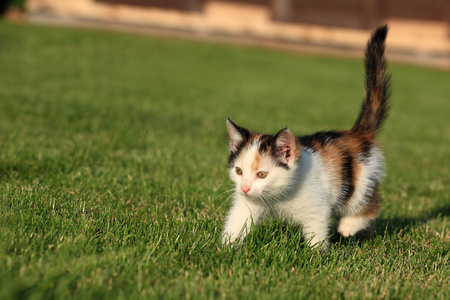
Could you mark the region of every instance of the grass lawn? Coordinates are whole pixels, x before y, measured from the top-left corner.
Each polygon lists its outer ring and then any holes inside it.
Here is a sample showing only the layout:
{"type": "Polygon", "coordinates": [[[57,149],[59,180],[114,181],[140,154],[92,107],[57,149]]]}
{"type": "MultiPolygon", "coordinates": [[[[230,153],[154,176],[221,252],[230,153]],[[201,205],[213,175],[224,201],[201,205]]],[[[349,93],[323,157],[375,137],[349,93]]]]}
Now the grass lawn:
{"type": "Polygon", "coordinates": [[[228,141],[225,120],[228,115],[239,124],[261,132],[274,133],[287,125],[298,135],[325,129],[348,129],[356,119],[363,93],[363,61],[289,54],[257,49],[102,32],[10,24],[0,22],[0,299],[100,299],[173,298],[290,299],[315,298],[450,299],[450,293],[450,73],[391,64],[393,91],[391,115],[380,137],[386,157],[388,175],[382,188],[383,202],[376,237],[358,244],[333,235],[331,249],[325,254],[306,248],[299,236],[299,228],[277,222],[265,222],[238,248],[228,249],[220,247],[220,237],[225,215],[231,203],[227,200],[231,186],[227,175],[228,141]]]}

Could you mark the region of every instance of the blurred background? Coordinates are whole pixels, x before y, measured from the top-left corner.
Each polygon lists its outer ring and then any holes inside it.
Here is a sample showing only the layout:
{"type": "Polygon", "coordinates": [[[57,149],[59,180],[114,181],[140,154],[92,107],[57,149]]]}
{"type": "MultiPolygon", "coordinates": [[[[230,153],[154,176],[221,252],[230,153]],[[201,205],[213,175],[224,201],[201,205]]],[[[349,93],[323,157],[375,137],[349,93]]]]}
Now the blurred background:
{"type": "Polygon", "coordinates": [[[360,56],[371,31],[377,24],[388,23],[391,28],[388,39],[388,56],[390,60],[450,69],[450,0],[258,0],[64,0],[4,0],[1,8],[6,18],[10,20],[112,29],[117,30],[215,40],[295,51],[348,56],[360,56]]]}

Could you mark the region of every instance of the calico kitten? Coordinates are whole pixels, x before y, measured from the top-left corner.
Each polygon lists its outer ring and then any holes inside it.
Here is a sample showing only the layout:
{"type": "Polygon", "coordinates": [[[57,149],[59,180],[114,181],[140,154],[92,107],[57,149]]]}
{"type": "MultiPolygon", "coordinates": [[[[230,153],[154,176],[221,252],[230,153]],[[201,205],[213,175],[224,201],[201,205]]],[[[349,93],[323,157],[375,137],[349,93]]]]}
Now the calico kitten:
{"type": "Polygon", "coordinates": [[[327,247],[329,233],[329,221],[332,216],[339,220],[338,231],[344,237],[372,234],[379,207],[379,187],[384,174],[384,164],[382,152],[375,142],[376,135],[388,115],[389,77],[386,70],[386,60],[384,54],[387,26],[380,26],[372,35],[367,45],[365,56],[365,70],[366,74],[365,95],[359,115],[353,127],[348,131],[324,131],[296,138],[288,128],[281,129],[276,135],[257,134],[235,124],[231,119],[227,118],[227,126],[230,138],[230,148],[229,166],[230,176],[236,187],[233,204],[228,214],[221,242],[227,244],[242,240],[251,230],[252,224],[256,225],[265,217],[270,215],[303,226],[303,236],[312,247],[327,247]]]}

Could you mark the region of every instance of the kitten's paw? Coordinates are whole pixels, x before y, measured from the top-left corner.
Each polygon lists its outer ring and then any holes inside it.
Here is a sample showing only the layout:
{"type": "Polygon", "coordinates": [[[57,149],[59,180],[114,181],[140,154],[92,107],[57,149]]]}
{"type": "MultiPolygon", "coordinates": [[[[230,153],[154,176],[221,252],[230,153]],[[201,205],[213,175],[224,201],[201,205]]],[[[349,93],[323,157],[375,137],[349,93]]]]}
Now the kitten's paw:
{"type": "Polygon", "coordinates": [[[329,245],[329,241],[325,233],[322,235],[317,235],[309,233],[306,233],[304,236],[305,242],[306,240],[307,245],[313,249],[319,249],[323,252],[327,252],[328,247],[329,245]]]}
{"type": "Polygon", "coordinates": [[[223,233],[222,236],[222,246],[230,246],[236,244],[240,243],[239,242],[238,238],[239,236],[234,235],[236,234],[228,233],[223,233]]]}
{"type": "Polygon", "coordinates": [[[363,217],[355,217],[349,216],[351,217],[343,217],[339,223],[338,230],[341,235],[345,237],[353,237],[359,235],[364,232],[370,235],[373,231],[374,223],[374,219],[371,219],[363,217]]]}
{"type": "Polygon", "coordinates": [[[312,246],[313,249],[319,249],[321,253],[327,253],[329,248],[329,242],[328,240],[325,240],[321,241],[312,246]]]}

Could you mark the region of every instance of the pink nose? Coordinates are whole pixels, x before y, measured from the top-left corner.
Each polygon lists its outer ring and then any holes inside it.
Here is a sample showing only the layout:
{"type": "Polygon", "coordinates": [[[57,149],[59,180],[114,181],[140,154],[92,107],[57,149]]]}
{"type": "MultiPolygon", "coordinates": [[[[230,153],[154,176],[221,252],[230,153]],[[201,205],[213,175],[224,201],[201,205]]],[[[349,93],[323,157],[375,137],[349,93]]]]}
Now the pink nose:
{"type": "Polygon", "coordinates": [[[250,191],[250,187],[246,186],[241,186],[241,190],[246,194],[250,191]]]}

